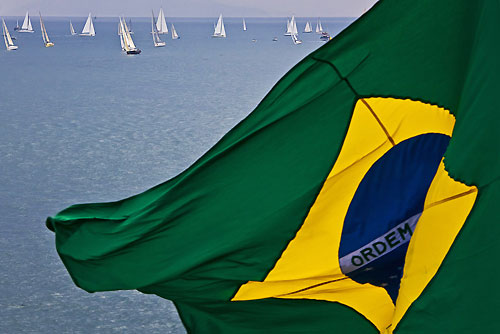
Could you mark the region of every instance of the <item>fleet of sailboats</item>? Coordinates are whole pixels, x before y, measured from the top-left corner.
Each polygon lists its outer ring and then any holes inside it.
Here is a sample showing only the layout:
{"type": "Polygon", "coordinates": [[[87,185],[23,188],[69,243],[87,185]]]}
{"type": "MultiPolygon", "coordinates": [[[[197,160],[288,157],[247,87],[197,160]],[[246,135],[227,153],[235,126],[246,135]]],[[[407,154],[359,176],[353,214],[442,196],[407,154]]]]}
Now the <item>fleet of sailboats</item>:
{"type": "Polygon", "coordinates": [[[8,30],[6,25],[4,19],[2,19],[3,35],[6,47],[7,50],[9,51],[18,49],[18,46],[14,45],[13,41],[8,30]]]}
{"type": "Polygon", "coordinates": [[[40,18],[40,24],[42,36],[45,47],[53,47],[54,45],[54,43],[50,41],[49,37],[46,30],[42,17],[40,12],[39,14],[40,18]]]}
{"type": "Polygon", "coordinates": [[[79,35],[82,36],[92,37],[96,35],[92,19],[91,13],[90,12],[86,22],[81,34],[79,35]]]}
{"type": "MultiPolygon", "coordinates": [[[[131,19],[128,25],[124,17],[119,17],[118,34],[119,35],[122,49],[129,54],[138,54],[142,51],[136,47],[132,38],[131,19]]],[[[169,32],[166,21],[164,11],[161,7],[157,21],[152,10],[151,29],[151,33],[155,47],[162,47],[167,44],[160,39],[160,34],[165,34],[169,32]]],[[[303,44],[299,37],[295,15],[291,19],[287,19],[287,23],[285,35],[291,37],[293,44],[303,44]]],[[[223,38],[227,37],[222,14],[220,14],[217,21],[214,25],[214,31],[211,37],[218,37],[223,38]]],[[[3,36],[7,50],[15,50],[19,47],[13,44],[15,37],[10,35],[4,20],[2,19],[3,36]]],[[[90,12],[86,21],[80,36],[96,36],[92,15],[90,12]]],[[[21,28],[18,20],[14,30],[20,32],[34,32],[30,17],[27,11],[21,28]]],[[[49,38],[41,13],[40,15],[40,27],[45,48],[46,47],[51,47],[55,45],[49,38]]],[[[318,18],[315,31],[321,35],[321,40],[326,41],[331,39],[330,35],[323,29],[320,19],[318,18]]],[[[179,39],[180,37],[177,32],[173,23],[171,23],[171,39],[179,39]]],[[[309,33],[313,32],[311,21],[307,21],[304,28],[304,33],[309,33]]],[[[71,20],[69,20],[69,26],[71,35],[77,35],[71,20]]],[[[246,19],[242,18],[243,31],[247,30],[246,19]]],[[[273,37],[273,41],[277,41],[277,37],[273,37]]]]}
{"type": "Polygon", "coordinates": [[[76,33],[72,24],[71,20],[69,21],[70,31],[71,35],[74,36],[78,34],[76,33]]]}
{"type": "Polygon", "coordinates": [[[152,10],[152,19],[151,23],[152,27],[152,31],[151,32],[155,48],[156,47],[162,47],[166,45],[166,43],[162,41],[161,40],[158,33],[155,22],[154,12],[152,10]]]}
{"type": "Polygon", "coordinates": [[[19,32],[28,33],[32,33],[34,32],[28,11],[27,10],[25,17],[25,18],[21,27],[22,28],[17,31],[19,32]]]}
{"type": "Polygon", "coordinates": [[[128,27],[126,23],[125,18],[120,17],[119,35],[122,49],[123,50],[128,54],[140,54],[141,50],[136,47],[133,41],[128,27]]]}
{"type": "Polygon", "coordinates": [[[162,8],[160,8],[160,13],[159,11],[158,19],[156,22],[156,27],[158,34],[168,34],[168,28],[165,17],[164,12],[162,8]]]}
{"type": "Polygon", "coordinates": [[[214,33],[213,33],[212,37],[221,38],[225,38],[226,36],[225,28],[222,15],[221,13],[220,15],[216,25],[214,29],[214,33]]]}

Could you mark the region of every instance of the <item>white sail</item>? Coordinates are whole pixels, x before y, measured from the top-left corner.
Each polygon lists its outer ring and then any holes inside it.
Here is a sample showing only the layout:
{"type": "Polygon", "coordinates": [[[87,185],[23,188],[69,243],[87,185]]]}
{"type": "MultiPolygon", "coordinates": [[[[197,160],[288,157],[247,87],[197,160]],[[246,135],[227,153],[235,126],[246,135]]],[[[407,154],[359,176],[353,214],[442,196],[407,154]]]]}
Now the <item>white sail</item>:
{"type": "Polygon", "coordinates": [[[137,49],[132,39],[129,28],[126,23],[125,18],[123,18],[122,21],[122,26],[123,30],[122,31],[122,35],[125,37],[124,42],[128,45],[129,49],[134,50],[136,50],[137,49]]]}
{"type": "Polygon", "coordinates": [[[311,26],[310,22],[307,22],[305,27],[304,29],[304,33],[311,33],[313,31],[311,26]]]}
{"type": "Polygon", "coordinates": [[[225,27],[224,26],[222,14],[220,14],[218,21],[215,27],[213,37],[226,37],[225,27]]]}
{"type": "Polygon", "coordinates": [[[173,23],[172,23],[171,27],[172,39],[178,39],[180,38],[177,32],[176,31],[176,30],[173,23]]]}
{"type": "Polygon", "coordinates": [[[297,35],[298,33],[295,17],[293,16],[292,15],[291,26],[291,34],[293,35],[297,35]]]}
{"type": "Polygon", "coordinates": [[[41,15],[42,14],[38,14],[40,15],[40,25],[42,37],[44,44],[44,46],[45,44],[46,46],[49,41],[48,40],[48,36],[46,36],[45,30],[43,22],[41,15]]]}
{"type": "Polygon", "coordinates": [[[161,7],[159,14],[158,19],[156,23],[156,28],[158,33],[161,34],[166,34],[169,32],[168,29],[164,13],[163,9],[161,7]]]}
{"type": "Polygon", "coordinates": [[[292,34],[291,36],[292,40],[295,45],[302,44],[302,41],[298,39],[297,35],[296,34],[292,34]]]}
{"type": "Polygon", "coordinates": [[[19,32],[34,32],[29,15],[29,13],[27,12],[24,19],[23,24],[19,32]]]}
{"type": "Polygon", "coordinates": [[[95,31],[92,19],[91,13],[89,13],[89,15],[84,27],[80,36],[95,36],[95,31]]]}
{"type": "Polygon", "coordinates": [[[18,47],[14,45],[13,41],[8,30],[4,20],[2,17],[3,32],[4,40],[7,50],[16,50],[18,47]]]}
{"type": "Polygon", "coordinates": [[[6,35],[6,28],[4,20],[2,18],[3,26],[3,34],[5,45],[7,50],[9,50],[10,44],[9,46],[9,42],[6,35]]]}
{"type": "Polygon", "coordinates": [[[46,30],[44,23],[42,19],[41,13],[39,13],[40,19],[40,25],[43,39],[45,47],[50,47],[54,46],[54,43],[50,41],[49,37],[46,30]]]}
{"type": "Polygon", "coordinates": [[[319,17],[317,22],[316,29],[316,33],[321,34],[323,31],[322,25],[321,24],[321,20],[320,22],[319,17]]]}
{"type": "Polygon", "coordinates": [[[247,29],[245,20],[243,17],[243,31],[246,31],[247,29]]]}
{"type": "Polygon", "coordinates": [[[286,31],[284,35],[287,36],[291,36],[292,32],[291,25],[291,21],[287,19],[287,27],[286,31]]]}
{"type": "Polygon", "coordinates": [[[3,29],[3,34],[5,38],[7,47],[12,46],[14,45],[13,41],[8,30],[6,25],[4,19],[2,19],[3,29]]]}
{"type": "Polygon", "coordinates": [[[130,51],[130,48],[127,40],[128,38],[126,33],[125,32],[126,30],[124,26],[124,23],[121,17],[118,19],[120,20],[119,25],[119,33],[121,45],[122,50],[126,51],[130,51]]]}
{"type": "Polygon", "coordinates": [[[121,49],[125,51],[125,45],[122,34],[122,24],[121,19],[120,17],[120,22],[118,24],[118,35],[120,39],[121,49]]]}
{"type": "Polygon", "coordinates": [[[76,35],[76,33],[72,24],[71,19],[69,23],[70,25],[70,31],[71,35],[76,35]]]}

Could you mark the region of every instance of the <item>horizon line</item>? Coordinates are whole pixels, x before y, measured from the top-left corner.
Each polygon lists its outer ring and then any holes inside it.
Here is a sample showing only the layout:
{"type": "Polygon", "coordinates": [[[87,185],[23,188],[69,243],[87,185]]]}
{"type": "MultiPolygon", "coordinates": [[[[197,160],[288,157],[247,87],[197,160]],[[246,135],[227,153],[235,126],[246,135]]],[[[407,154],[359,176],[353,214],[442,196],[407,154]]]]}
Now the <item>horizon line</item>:
{"type": "MultiPolygon", "coordinates": [[[[288,18],[292,16],[255,16],[251,15],[249,16],[223,16],[226,18],[288,18]]],[[[356,18],[360,16],[300,16],[292,15],[298,18],[356,18]]],[[[44,13],[43,17],[66,18],[72,18],[74,17],[79,18],[83,18],[88,17],[88,14],[82,16],[68,15],[45,15],[44,13]]],[[[218,16],[165,16],[172,18],[212,18],[218,16]]],[[[92,15],[92,17],[103,18],[113,18],[122,16],[124,15],[92,15]]],[[[0,16],[5,18],[12,17],[24,17],[25,14],[21,15],[6,15],[0,16]]],[[[151,16],[126,16],[133,18],[151,18],[151,16]]]]}

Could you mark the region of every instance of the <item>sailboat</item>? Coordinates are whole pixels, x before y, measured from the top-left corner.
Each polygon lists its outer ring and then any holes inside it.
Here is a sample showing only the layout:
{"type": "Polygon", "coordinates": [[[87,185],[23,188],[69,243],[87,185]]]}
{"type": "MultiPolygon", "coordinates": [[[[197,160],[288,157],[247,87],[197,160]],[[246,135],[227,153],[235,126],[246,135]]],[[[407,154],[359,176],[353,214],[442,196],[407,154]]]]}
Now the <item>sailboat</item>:
{"type": "Polygon", "coordinates": [[[224,26],[222,14],[220,14],[219,18],[216,25],[214,29],[214,33],[213,33],[212,37],[218,37],[225,38],[226,36],[225,28],[224,26]]]}
{"type": "Polygon", "coordinates": [[[162,41],[161,40],[158,34],[158,32],[156,28],[155,21],[154,13],[152,10],[152,23],[151,21],[152,27],[152,36],[155,48],[156,47],[161,47],[165,46],[166,43],[162,41]]]}
{"type": "Polygon", "coordinates": [[[6,49],[9,50],[9,51],[18,49],[18,46],[14,45],[14,44],[11,37],[4,20],[2,17],[3,34],[4,40],[5,41],[6,49]]]}
{"type": "Polygon", "coordinates": [[[77,35],[77,33],[76,33],[72,24],[71,19],[69,22],[70,28],[70,32],[72,36],[77,35]]]}
{"type": "Polygon", "coordinates": [[[246,23],[244,17],[243,19],[243,31],[246,31],[247,29],[246,23]]]}
{"type": "Polygon", "coordinates": [[[302,44],[302,41],[299,39],[298,38],[297,34],[292,34],[291,36],[292,40],[295,45],[302,44]]]}
{"type": "Polygon", "coordinates": [[[168,29],[165,17],[164,12],[162,8],[160,8],[158,19],[156,22],[156,29],[159,35],[160,34],[168,34],[168,29]]]}
{"type": "Polygon", "coordinates": [[[54,46],[54,43],[50,41],[44,23],[42,19],[41,13],[39,11],[40,20],[40,24],[42,36],[45,47],[50,47],[54,46]]]}
{"type": "Polygon", "coordinates": [[[89,13],[89,15],[81,34],[79,35],[82,36],[88,36],[92,37],[96,35],[92,19],[91,13],[89,13]]]}
{"type": "Polygon", "coordinates": [[[20,30],[17,31],[25,33],[23,32],[33,33],[34,31],[32,27],[31,21],[29,15],[28,11],[25,16],[25,18],[22,26],[20,30]]]}
{"type": "Polygon", "coordinates": [[[17,19],[16,22],[16,27],[14,27],[14,31],[18,31],[22,28],[19,26],[19,22],[17,19]]]}
{"type": "Polygon", "coordinates": [[[320,19],[318,18],[317,24],[316,27],[316,32],[317,34],[321,34],[323,31],[323,30],[320,19]]]}
{"type": "Polygon", "coordinates": [[[310,22],[307,22],[305,27],[304,29],[304,33],[311,33],[313,30],[311,25],[310,22]]]}
{"type": "Polygon", "coordinates": [[[136,47],[133,41],[128,27],[126,23],[125,18],[120,18],[120,39],[122,47],[122,50],[126,51],[127,54],[140,54],[141,50],[136,47]]]}
{"type": "Polygon", "coordinates": [[[293,15],[291,19],[289,22],[289,24],[287,24],[287,30],[285,34],[285,36],[290,36],[299,34],[298,33],[298,32],[296,24],[295,18],[293,15]]]}
{"type": "Polygon", "coordinates": [[[171,29],[171,33],[172,39],[180,39],[180,37],[176,31],[176,30],[173,23],[172,22],[171,29]]]}

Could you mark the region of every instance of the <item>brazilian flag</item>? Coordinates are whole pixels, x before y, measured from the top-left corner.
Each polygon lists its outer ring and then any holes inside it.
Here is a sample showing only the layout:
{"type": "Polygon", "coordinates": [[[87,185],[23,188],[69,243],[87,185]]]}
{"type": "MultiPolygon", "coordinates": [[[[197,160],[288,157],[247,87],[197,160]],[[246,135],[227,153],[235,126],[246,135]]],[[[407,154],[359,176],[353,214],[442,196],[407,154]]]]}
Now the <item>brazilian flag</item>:
{"type": "Polygon", "coordinates": [[[117,202],[71,206],[47,220],[47,227],[55,232],[57,249],[75,284],[88,292],[134,289],[174,301],[188,333],[494,333],[499,331],[500,290],[498,286],[500,243],[500,0],[382,0],[333,40],[304,59],[285,75],[251,114],[182,174],[141,194],[117,202]]]}

